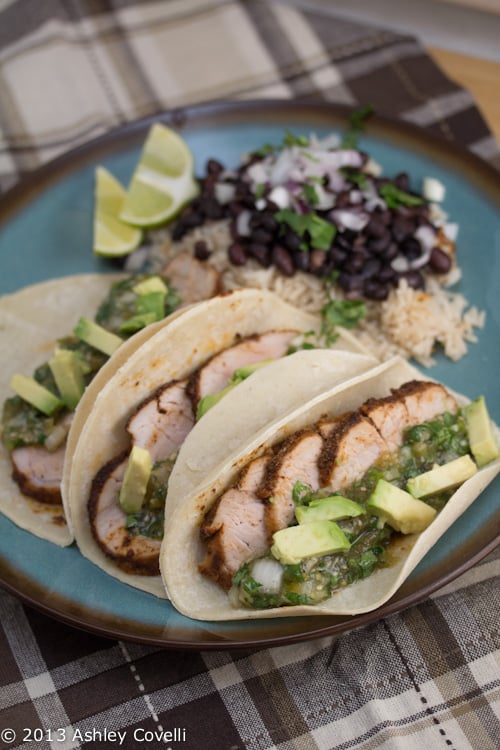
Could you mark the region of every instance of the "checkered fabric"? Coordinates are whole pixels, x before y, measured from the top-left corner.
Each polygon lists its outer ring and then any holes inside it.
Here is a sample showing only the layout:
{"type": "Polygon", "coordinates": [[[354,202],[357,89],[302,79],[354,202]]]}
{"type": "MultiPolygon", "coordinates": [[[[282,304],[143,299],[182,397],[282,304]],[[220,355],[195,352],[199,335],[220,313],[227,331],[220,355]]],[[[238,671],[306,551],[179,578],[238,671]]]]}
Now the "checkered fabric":
{"type": "MultiPolygon", "coordinates": [[[[500,712],[498,551],[420,605],[339,637],[252,651],[177,652],[104,639],[68,627],[26,607],[6,593],[0,592],[0,748],[48,749],[165,747],[174,750],[349,750],[422,750],[493,750],[500,747],[500,712]]],[[[5,190],[23,174],[72,147],[120,124],[176,107],[213,99],[280,97],[323,100],[353,105],[370,102],[378,112],[408,121],[465,146],[500,167],[500,151],[469,94],[447,79],[413,37],[348,22],[314,10],[312,3],[276,3],[257,0],[0,0],[0,184],[5,190]]]]}

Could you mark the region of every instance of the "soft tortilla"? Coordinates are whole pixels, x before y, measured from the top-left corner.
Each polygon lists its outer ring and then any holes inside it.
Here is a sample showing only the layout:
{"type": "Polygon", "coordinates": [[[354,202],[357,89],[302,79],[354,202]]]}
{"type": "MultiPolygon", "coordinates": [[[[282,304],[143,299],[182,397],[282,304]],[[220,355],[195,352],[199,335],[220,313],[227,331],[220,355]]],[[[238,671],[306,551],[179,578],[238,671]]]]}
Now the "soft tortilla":
{"type": "MultiPolygon", "coordinates": [[[[0,395],[1,403],[13,395],[9,382],[12,374],[19,372],[29,375],[52,356],[58,339],[70,334],[72,326],[76,324],[80,316],[93,318],[99,306],[108,293],[112,282],[124,278],[124,274],[81,274],[35,284],[0,298],[0,346],[5,358],[0,377],[0,395]]],[[[72,544],[74,535],[66,498],[65,481],[80,431],[99,391],[138,346],[189,308],[180,308],[165,319],[138,332],[125,341],[94,377],[75,410],[66,443],[65,468],[62,485],[63,506],[43,503],[22,495],[11,477],[12,470],[9,452],[0,444],[0,511],[20,527],[38,536],[61,546],[72,544]]]]}
{"type": "MultiPolygon", "coordinates": [[[[93,316],[116,276],[89,274],[68,277],[39,283],[0,298],[0,349],[3,354],[2,370],[0,374],[0,398],[2,403],[14,394],[9,385],[10,377],[18,371],[30,376],[38,366],[49,359],[53,352],[58,338],[69,335],[73,320],[75,325],[80,315],[93,316]]],[[[17,485],[11,478],[12,469],[9,452],[0,444],[0,511],[19,526],[40,537],[62,546],[72,543],[72,534],[63,513],[62,507],[38,502],[21,494],[17,485]]]]}
{"type": "MultiPolygon", "coordinates": [[[[205,514],[218,497],[231,483],[246,463],[295,431],[312,424],[326,415],[332,416],[359,407],[366,399],[388,396],[391,389],[413,379],[427,379],[416,369],[400,358],[396,358],[354,378],[347,384],[334,387],[276,422],[253,440],[230,461],[181,504],[177,504],[164,537],[160,561],[162,576],[172,602],[181,613],[195,619],[210,620],[230,620],[315,615],[352,615],[374,610],[388,600],[398,589],[423,557],[450,526],[467,508],[500,471],[500,458],[480,470],[457,490],[431,525],[421,534],[404,537],[398,536],[391,550],[391,557],[396,561],[391,566],[377,570],[372,576],[340,590],[329,599],[317,605],[303,605],[261,610],[233,608],[225,591],[199,573],[198,566],[204,551],[199,536],[200,525],[205,514]]],[[[467,399],[454,393],[461,405],[467,403],[467,399]]],[[[225,440],[224,430],[219,439],[225,440]]]]}
{"type": "MultiPolygon", "coordinates": [[[[290,328],[305,332],[320,329],[319,318],[289,305],[269,291],[254,289],[241,289],[194,305],[136,350],[96,396],[95,403],[87,417],[72,455],[70,473],[65,482],[68,492],[68,501],[74,525],[76,540],[82,554],[115,578],[160,597],[165,597],[165,590],[160,576],[143,576],[124,572],[106,556],[94,539],[89,521],[87,505],[93,478],[101,467],[129,446],[129,438],[125,430],[127,419],[140,402],[161,385],[175,379],[183,379],[215,354],[233,344],[237,334],[242,337],[275,329],[290,328]]],[[[339,364],[343,379],[374,365],[374,358],[360,353],[360,347],[352,335],[341,330],[335,345],[338,350],[346,351],[351,366],[339,364]]],[[[203,448],[206,455],[201,474],[209,473],[228,457],[228,442],[220,443],[217,431],[210,440],[210,449],[203,448]]],[[[297,407],[293,389],[281,388],[280,415],[297,407]]],[[[254,422],[242,429],[239,447],[249,439],[254,422]]],[[[220,411],[230,394],[207,413],[213,418],[220,411]]],[[[256,375],[258,371],[236,389],[245,388],[256,375]]],[[[189,474],[189,481],[196,484],[200,475],[189,474]]],[[[203,423],[205,416],[195,428],[194,433],[203,423]]],[[[170,506],[166,506],[166,525],[170,506]]],[[[333,368],[330,361],[329,377],[333,368]]]]}

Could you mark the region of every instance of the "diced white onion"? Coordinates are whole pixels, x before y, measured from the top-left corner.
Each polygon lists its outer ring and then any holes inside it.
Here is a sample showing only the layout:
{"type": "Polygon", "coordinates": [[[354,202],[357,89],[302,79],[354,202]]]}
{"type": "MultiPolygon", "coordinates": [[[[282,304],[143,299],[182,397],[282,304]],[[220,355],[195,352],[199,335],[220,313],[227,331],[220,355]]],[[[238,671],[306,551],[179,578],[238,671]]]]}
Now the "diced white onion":
{"type": "Polygon", "coordinates": [[[382,166],[377,162],[370,157],[363,167],[363,172],[374,177],[379,177],[382,173],[382,166]]]}
{"type": "Polygon", "coordinates": [[[263,591],[267,593],[279,593],[281,586],[283,574],[283,569],[280,563],[272,559],[266,558],[256,559],[252,566],[251,573],[254,580],[261,585],[263,591]]]}
{"type": "Polygon", "coordinates": [[[290,203],[290,195],[286,188],[282,186],[275,186],[271,191],[268,197],[270,201],[277,205],[280,209],[284,209],[289,207],[290,203]]]}
{"type": "Polygon", "coordinates": [[[404,255],[399,254],[393,259],[391,263],[391,267],[398,273],[407,271],[411,268],[408,260],[404,255]]]}
{"type": "Polygon", "coordinates": [[[447,222],[443,227],[443,230],[446,237],[452,242],[456,242],[458,237],[459,227],[458,223],[447,222]]]}
{"type": "Polygon", "coordinates": [[[446,190],[444,185],[440,181],[435,178],[431,177],[426,177],[423,181],[423,196],[429,201],[439,203],[443,201],[445,196],[446,190]]]}
{"type": "Polygon", "coordinates": [[[239,213],[236,219],[236,229],[239,236],[250,236],[251,233],[250,228],[250,224],[251,212],[245,209],[239,213]]]}
{"type": "Polygon", "coordinates": [[[220,182],[216,182],[214,186],[214,191],[216,199],[219,204],[223,205],[227,204],[232,201],[235,195],[235,185],[230,183],[220,182]]]}
{"type": "Polygon", "coordinates": [[[360,231],[365,227],[369,220],[368,214],[360,212],[341,209],[338,209],[331,212],[331,216],[336,224],[342,228],[354,231],[360,231]]]}
{"type": "Polygon", "coordinates": [[[269,178],[269,171],[264,161],[259,161],[250,165],[246,170],[246,174],[252,183],[256,184],[261,184],[267,182],[269,178]]]}

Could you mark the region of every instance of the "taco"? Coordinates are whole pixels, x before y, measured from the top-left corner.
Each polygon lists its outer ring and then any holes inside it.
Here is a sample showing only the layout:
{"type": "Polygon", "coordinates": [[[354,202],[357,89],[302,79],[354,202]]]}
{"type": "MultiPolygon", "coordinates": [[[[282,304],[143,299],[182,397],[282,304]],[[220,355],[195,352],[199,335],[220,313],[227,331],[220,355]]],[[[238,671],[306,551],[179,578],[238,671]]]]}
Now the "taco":
{"type": "MultiPolygon", "coordinates": [[[[181,503],[173,497],[175,508],[167,527],[160,559],[162,576],[173,605],[188,617],[206,620],[223,620],[323,614],[341,615],[356,614],[376,609],[392,596],[430,548],[500,471],[498,430],[491,421],[483,398],[472,403],[424,376],[404,360],[397,357],[324,392],[267,427],[181,503]]],[[[233,404],[234,421],[246,411],[236,392],[233,404]]],[[[223,427],[218,438],[223,442],[235,426],[223,427]]],[[[186,464],[197,461],[196,452],[185,456],[186,464]]],[[[203,428],[210,430],[210,413],[203,428]]]]}
{"type": "MultiPolygon", "coordinates": [[[[137,295],[133,288],[149,279],[160,279],[157,275],[87,274],[41,282],[0,298],[0,344],[4,359],[0,382],[0,398],[3,405],[2,412],[0,456],[0,511],[20,527],[61,546],[71,544],[73,537],[70,519],[63,502],[61,485],[64,461],[73,448],[88,411],[101,387],[137,346],[154,331],[166,324],[166,319],[153,324],[147,329],[142,326],[151,321],[151,315],[139,319],[135,307],[139,299],[144,303],[147,295],[137,295]],[[98,323],[97,330],[118,335],[115,341],[119,346],[111,356],[72,332],[79,320],[90,321],[93,317],[98,323]],[[61,373],[71,388],[71,400],[65,399],[55,378],[52,366],[57,353],[61,373]],[[79,398],[85,388],[85,399],[79,398]]],[[[165,295],[158,295],[162,300],[161,317],[169,314],[181,303],[178,294],[165,286],[165,295]]]]}
{"type": "Polygon", "coordinates": [[[306,395],[307,373],[310,378],[309,388],[321,392],[328,383],[346,380],[376,364],[374,358],[359,351],[360,347],[349,333],[340,329],[332,351],[310,372],[304,363],[301,350],[290,354],[290,350],[310,343],[319,336],[321,322],[318,317],[294,308],[267,290],[243,289],[225,294],[194,306],[139,347],[100,391],[86,419],[64,479],[76,540],[82,554],[113,576],[131,585],[159,596],[166,596],[159,572],[159,556],[162,537],[171,509],[165,505],[166,488],[173,469],[176,484],[194,486],[244,444],[253,431],[262,428],[262,410],[256,409],[240,428],[240,434],[221,442],[219,436],[229,415],[234,392],[241,390],[246,398],[252,398],[253,380],[259,380],[261,370],[269,370],[276,383],[274,413],[280,416],[302,402],[306,395]],[[197,471],[175,470],[177,456],[187,436],[201,428],[206,413],[220,416],[203,449],[203,459],[197,471]],[[300,386],[290,385],[280,377],[280,360],[296,357],[300,386]]]}

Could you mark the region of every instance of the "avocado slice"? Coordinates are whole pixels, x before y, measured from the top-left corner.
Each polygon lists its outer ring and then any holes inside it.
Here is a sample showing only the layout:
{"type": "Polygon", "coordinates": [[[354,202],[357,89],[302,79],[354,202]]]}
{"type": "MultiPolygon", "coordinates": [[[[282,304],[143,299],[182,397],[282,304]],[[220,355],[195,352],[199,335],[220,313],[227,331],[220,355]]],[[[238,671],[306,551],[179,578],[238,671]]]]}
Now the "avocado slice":
{"type": "Polygon", "coordinates": [[[133,333],[144,328],[148,325],[158,320],[154,312],[143,312],[137,314],[126,320],[119,326],[119,331],[123,333],[133,333]]]}
{"type": "Polygon", "coordinates": [[[308,505],[300,505],[296,507],[295,514],[297,521],[301,524],[325,520],[338,520],[350,517],[355,517],[361,515],[365,512],[364,507],[345,497],[339,495],[337,496],[331,496],[311,501],[308,505]]]}
{"type": "Polygon", "coordinates": [[[491,420],[489,415],[484,397],[480,396],[466,407],[464,411],[467,429],[471,451],[478,466],[481,467],[492,461],[500,456],[500,451],[496,441],[491,420]]]}
{"type": "Polygon", "coordinates": [[[145,449],[137,446],[133,446],[128,461],[121,487],[119,499],[121,506],[125,513],[133,513],[138,511],[142,507],[151,473],[152,469],[152,460],[149,452],[145,449]]]}
{"type": "Polygon", "coordinates": [[[168,289],[163,279],[159,276],[153,276],[140,282],[133,287],[133,290],[137,295],[142,296],[148,295],[152,293],[161,293],[164,297],[167,293],[168,289]]]}
{"type": "Polygon", "coordinates": [[[379,479],[375,488],[366,504],[367,511],[371,511],[378,516],[380,525],[386,523],[397,531],[406,534],[419,533],[428,527],[437,514],[436,510],[424,502],[415,498],[411,494],[383,479],[379,479]]]}
{"type": "Polygon", "coordinates": [[[349,549],[350,543],[345,534],[335,522],[326,520],[320,520],[305,524],[286,528],[273,533],[273,544],[270,551],[274,557],[284,564],[299,564],[303,559],[315,556],[320,556],[343,550],[349,549]]]}
{"type": "Polygon", "coordinates": [[[81,317],[73,331],[75,335],[86,343],[107,355],[111,356],[124,341],[118,336],[110,332],[101,326],[85,317],[81,317]]]}
{"type": "Polygon", "coordinates": [[[247,378],[257,370],[273,361],[272,359],[267,359],[259,362],[244,366],[235,370],[232,375],[230,379],[230,383],[237,384],[241,382],[247,378]]]}
{"type": "Polygon", "coordinates": [[[15,393],[47,416],[51,416],[64,405],[63,401],[33,378],[23,374],[17,373],[12,376],[10,382],[10,387],[15,393]]]}
{"type": "Polygon", "coordinates": [[[417,498],[424,497],[453,488],[461,484],[474,475],[477,471],[477,465],[468,454],[440,466],[436,466],[431,470],[412,478],[407,481],[407,488],[413,497],[417,498]]]}
{"type": "Polygon", "coordinates": [[[84,374],[81,364],[82,360],[75,352],[68,350],[57,348],[53,357],[49,362],[49,366],[54,378],[62,400],[68,409],[74,410],[83,394],[85,387],[84,374]]]}

